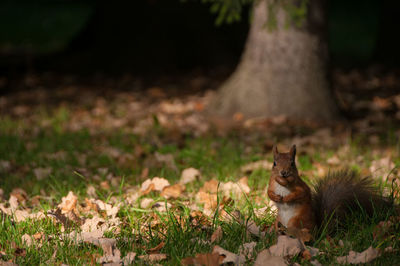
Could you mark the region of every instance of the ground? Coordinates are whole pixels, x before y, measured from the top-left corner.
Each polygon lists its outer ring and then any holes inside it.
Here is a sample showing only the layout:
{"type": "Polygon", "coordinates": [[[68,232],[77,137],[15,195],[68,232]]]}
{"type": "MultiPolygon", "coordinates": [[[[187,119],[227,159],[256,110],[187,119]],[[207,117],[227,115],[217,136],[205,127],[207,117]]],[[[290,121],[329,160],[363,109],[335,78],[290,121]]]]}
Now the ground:
{"type": "MultiPolygon", "coordinates": [[[[297,164],[302,177],[310,185],[330,170],[341,168],[351,168],[363,175],[371,175],[382,193],[387,196],[398,197],[400,154],[399,145],[400,95],[396,89],[400,83],[395,72],[377,73],[370,70],[336,71],[334,75],[334,86],[342,108],[351,116],[350,120],[332,125],[300,124],[280,116],[272,120],[258,119],[244,120],[240,112],[230,121],[207,117],[205,110],[214,92],[203,88],[212,83],[203,77],[194,77],[186,89],[181,83],[171,90],[165,87],[150,87],[143,90],[126,90],[135,84],[134,78],[107,81],[95,86],[77,82],[66,78],[51,89],[44,85],[43,77],[27,76],[25,82],[30,89],[15,91],[0,97],[0,207],[2,218],[0,226],[0,254],[2,263],[6,261],[22,264],[60,264],[77,265],[110,262],[139,264],[152,259],[158,263],[172,265],[208,261],[209,265],[215,265],[227,258],[243,258],[246,264],[254,263],[259,253],[277,243],[277,236],[269,230],[275,219],[275,211],[266,193],[272,160],[271,146],[277,142],[282,150],[295,143],[298,148],[297,164]],[[255,243],[244,246],[254,246],[249,254],[242,251],[245,243],[255,243]],[[240,254],[245,257],[233,257],[240,254]]],[[[378,212],[375,217],[368,219],[362,215],[348,220],[348,227],[334,235],[320,234],[306,244],[319,249],[320,253],[311,259],[306,252],[285,256],[286,262],[309,265],[311,261],[329,265],[338,263],[338,257],[345,256],[351,251],[361,252],[371,247],[380,252],[372,264],[399,263],[399,216],[394,213],[382,214],[378,212]]]]}

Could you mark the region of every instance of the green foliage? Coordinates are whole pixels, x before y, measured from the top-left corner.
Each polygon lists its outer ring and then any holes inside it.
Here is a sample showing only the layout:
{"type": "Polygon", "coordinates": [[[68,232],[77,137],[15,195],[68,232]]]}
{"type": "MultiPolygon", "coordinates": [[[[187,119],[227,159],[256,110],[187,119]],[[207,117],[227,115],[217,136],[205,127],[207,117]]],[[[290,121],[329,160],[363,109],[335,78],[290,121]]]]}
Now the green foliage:
{"type": "Polygon", "coordinates": [[[211,3],[210,11],[214,14],[218,14],[215,22],[218,27],[224,23],[232,24],[233,22],[237,22],[241,20],[242,12],[243,7],[253,2],[253,0],[228,0],[230,1],[222,0],[202,0],[203,3],[211,3]]]}
{"type": "MultiPolygon", "coordinates": [[[[296,27],[303,27],[307,14],[309,0],[271,0],[267,6],[267,12],[268,16],[265,25],[269,30],[275,29],[277,25],[277,20],[276,15],[280,6],[284,9],[287,14],[286,19],[286,27],[292,25],[296,27]]],[[[256,0],[202,0],[203,3],[210,3],[211,7],[210,9],[212,13],[217,14],[216,25],[218,26],[224,23],[230,24],[241,20],[241,15],[243,7],[250,4],[256,0]]]]}

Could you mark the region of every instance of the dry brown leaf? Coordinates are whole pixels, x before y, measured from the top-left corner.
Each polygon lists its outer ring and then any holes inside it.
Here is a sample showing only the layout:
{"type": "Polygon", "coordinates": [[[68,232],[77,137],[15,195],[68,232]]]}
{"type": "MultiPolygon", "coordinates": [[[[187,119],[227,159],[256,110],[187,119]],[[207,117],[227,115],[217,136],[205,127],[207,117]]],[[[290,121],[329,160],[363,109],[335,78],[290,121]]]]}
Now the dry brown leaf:
{"type": "Polygon", "coordinates": [[[165,212],[173,206],[169,203],[161,202],[155,202],[157,203],[153,204],[152,209],[160,212],[165,212]]]}
{"type": "Polygon", "coordinates": [[[309,262],[314,266],[322,266],[322,264],[317,260],[313,260],[309,262]]]}
{"type": "Polygon", "coordinates": [[[33,241],[31,236],[27,234],[25,234],[20,238],[22,239],[22,243],[23,243],[29,247],[33,244],[33,241]]]}
{"type": "Polygon", "coordinates": [[[125,257],[122,260],[123,264],[125,265],[129,265],[133,263],[135,259],[136,255],[136,253],[134,252],[131,252],[127,253],[125,257]]]}
{"type": "Polygon", "coordinates": [[[142,183],[141,188],[141,193],[145,195],[154,190],[154,191],[158,191],[161,192],[165,187],[170,185],[169,181],[164,178],[156,177],[152,178],[154,179],[148,179],[142,183]]]}
{"type": "Polygon", "coordinates": [[[139,258],[149,262],[155,262],[163,260],[167,258],[167,255],[165,254],[151,254],[147,255],[142,255],[137,257],[139,258]]]}
{"type": "Polygon", "coordinates": [[[108,181],[106,180],[101,182],[100,183],[100,187],[105,190],[109,190],[110,189],[110,185],[108,181]]]}
{"type": "Polygon", "coordinates": [[[160,195],[165,198],[167,199],[172,198],[176,199],[176,198],[180,197],[185,188],[185,187],[180,184],[176,184],[174,185],[165,187],[162,191],[160,195]]]}
{"type": "Polygon", "coordinates": [[[17,198],[18,202],[23,205],[25,205],[26,201],[28,197],[27,193],[21,188],[14,188],[10,194],[11,197],[11,195],[17,198]]]}
{"type": "Polygon", "coordinates": [[[218,242],[222,239],[223,233],[221,226],[219,226],[214,232],[211,237],[211,243],[218,242]]]}
{"type": "Polygon", "coordinates": [[[354,251],[349,251],[349,255],[340,257],[337,258],[337,262],[341,264],[354,264],[367,263],[373,260],[379,256],[380,254],[379,250],[374,248],[371,245],[370,247],[362,252],[359,253],[354,251]]]}
{"type": "Polygon", "coordinates": [[[304,250],[302,253],[302,255],[303,259],[304,259],[309,261],[311,258],[312,257],[310,251],[308,250],[304,250]]]}
{"type": "Polygon", "coordinates": [[[112,206],[111,204],[105,203],[99,199],[95,201],[95,202],[100,209],[101,210],[106,212],[106,215],[112,218],[113,218],[118,214],[119,208],[118,206],[112,206]]]}
{"type": "Polygon", "coordinates": [[[41,240],[44,236],[45,235],[41,232],[38,232],[33,235],[31,236],[36,240],[41,240]]]}
{"type": "Polygon", "coordinates": [[[160,251],[165,245],[165,243],[164,242],[160,242],[157,246],[153,248],[147,249],[147,253],[152,254],[158,253],[158,251],[160,251]]]}
{"type": "Polygon", "coordinates": [[[26,255],[26,250],[25,248],[21,248],[17,247],[14,252],[14,256],[19,257],[25,257],[26,255]]]}
{"type": "Polygon", "coordinates": [[[204,183],[203,187],[199,190],[200,192],[213,193],[217,193],[218,188],[219,184],[219,181],[213,179],[204,183]]]}
{"type": "Polygon", "coordinates": [[[206,192],[200,191],[196,194],[195,199],[198,203],[204,204],[204,209],[207,210],[214,210],[217,206],[218,204],[217,200],[218,198],[216,194],[211,194],[206,192]]]}
{"type": "Polygon", "coordinates": [[[239,254],[244,256],[245,257],[251,257],[253,253],[255,246],[256,248],[257,243],[253,241],[254,242],[245,243],[241,246],[239,254]]]}
{"type": "Polygon", "coordinates": [[[221,264],[224,258],[224,257],[217,253],[208,253],[202,254],[198,253],[193,259],[192,257],[186,258],[181,260],[181,264],[184,265],[196,265],[213,266],[217,266],[221,264]]]}
{"type": "Polygon", "coordinates": [[[140,203],[140,207],[144,209],[148,208],[153,204],[154,200],[150,198],[143,198],[140,203]]]}
{"type": "Polygon", "coordinates": [[[85,202],[86,206],[84,210],[86,211],[90,211],[91,210],[97,212],[99,212],[100,208],[99,207],[95,202],[95,200],[91,199],[85,198],[85,202]]]}
{"type": "Polygon", "coordinates": [[[155,190],[155,185],[152,183],[150,183],[146,188],[145,190],[141,190],[141,194],[144,195],[146,195],[150,193],[150,192],[155,190]]]}
{"type": "Polygon", "coordinates": [[[385,238],[390,235],[391,231],[392,230],[390,230],[393,224],[391,221],[382,221],[378,223],[373,230],[373,237],[375,241],[378,238],[385,238]]]}
{"type": "Polygon", "coordinates": [[[167,167],[175,171],[175,172],[179,172],[179,171],[175,163],[175,162],[174,158],[172,154],[161,154],[157,152],[155,152],[154,156],[157,162],[158,162],[165,165],[167,167]]]}
{"type": "Polygon", "coordinates": [[[327,163],[331,165],[339,165],[341,162],[337,155],[335,155],[333,156],[328,159],[327,158],[327,163]]]}
{"type": "Polygon", "coordinates": [[[284,259],[282,258],[284,257],[276,256],[272,256],[269,250],[270,249],[265,249],[259,253],[254,264],[254,266],[284,266],[288,265],[284,259]]]}
{"type": "Polygon", "coordinates": [[[259,227],[258,227],[254,221],[250,221],[246,224],[247,230],[247,231],[253,235],[260,237],[261,236],[265,236],[265,232],[262,232],[259,227]]]}
{"type": "Polygon", "coordinates": [[[201,174],[199,170],[194,168],[187,168],[182,171],[181,177],[179,182],[182,184],[185,184],[193,182],[200,179],[201,178],[201,174]]]}
{"type": "Polygon", "coordinates": [[[58,208],[61,209],[61,213],[64,214],[68,212],[72,211],[76,209],[77,201],[77,196],[71,191],[70,190],[67,196],[62,198],[62,202],[58,205],[58,208]]]}
{"type": "Polygon", "coordinates": [[[89,185],[87,188],[86,192],[89,197],[94,198],[97,196],[95,187],[93,185],[89,185]]]}
{"type": "Polygon", "coordinates": [[[48,167],[46,168],[36,168],[33,170],[34,174],[39,181],[44,179],[48,177],[51,173],[52,172],[52,168],[48,167]]]}
{"type": "Polygon", "coordinates": [[[376,96],[373,99],[372,105],[371,108],[375,110],[385,110],[391,107],[391,103],[392,104],[389,98],[383,98],[376,96]]]}
{"type": "Polygon", "coordinates": [[[369,169],[373,177],[379,180],[381,180],[385,181],[389,174],[395,166],[395,165],[391,158],[390,157],[386,157],[376,160],[372,161],[371,165],[369,169]]]}
{"type": "Polygon", "coordinates": [[[11,210],[15,210],[17,209],[19,205],[18,200],[14,195],[10,195],[9,202],[9,203],[11,210]]]}
{"type": "Polygon", "coordinates": [[[277,244],[270,247],[269,249],[272,255],[275,256],[283,256],[281,257],[290,256],[294,256],[300,253],[304,250],[303,245],[300,241],[299,239],[295,239],[288,236],[282,235],[278,237],[278,239],[277,244]]]}
{"type": "Polygon", "coordinates": [[[222,262],[223,263],[233,263],[236,265],[242,265],[244,264],[246,260],[244,256],[240,255],[237,255],[224,249],[219,246],[214,246],[212,254],[213,253],[217,253],[220,255],[221,255],[225,256],[222,262]]]}
{"type": "Polygon", "coordinates": [[[248,178],[245,176],[240,179],[239,182],[234,182],[230,181],[226,183],[221,183],[220,186],[221,191],[223,191],[224,196],[230,197],[231,195],[237,198],[239,198],[246,194],[250,193],[250,189],[247,182],[248,182],[248,178]]]}
{"type": "Polygon", "coordinates": [[[252,162],[245,165],[241,167],[241,171],[246,174],[249,174],[254,171],[258,169],[264,169],[268,170],[272,169],[273,163],[270,162],[266,160],[259,160],[261,161],[252,162]]]}
{"type": "MultiPolygon", "coordinates": [[[[51,210],[50,209],[47,213],[47,215],[53,217],[65,227],[63,228],[68,228],[74,226],[75,224],[75,222],[74,221],[69,219],[66,214],[62,214],[62,213],[61,209],[57,208],[55,211],[51,210]]],[[[71,217],[76,218],[76,217],[71,215],[71,217]]],[[[70,214],[74,212],[69,212],[70,214]]]]}

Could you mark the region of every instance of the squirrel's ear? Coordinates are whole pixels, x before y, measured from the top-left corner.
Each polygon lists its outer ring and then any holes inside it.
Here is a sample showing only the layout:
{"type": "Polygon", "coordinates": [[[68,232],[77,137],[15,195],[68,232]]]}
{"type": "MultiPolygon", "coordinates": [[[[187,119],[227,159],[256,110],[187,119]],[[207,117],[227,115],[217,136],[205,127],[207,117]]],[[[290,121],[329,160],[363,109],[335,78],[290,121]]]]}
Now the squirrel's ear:
{"type": "Polygon", "coordinates": [[[273,148],[273,155],[275,159],[279,153],[277,147],[277,145],[274,145],[273,148]]]}
{"type": "Polygon", "coordinates": [[[293,145],[290,150],[290,152],[289,152],[292,158],[295,158],[296,154],[296,145],[293,145]]]}

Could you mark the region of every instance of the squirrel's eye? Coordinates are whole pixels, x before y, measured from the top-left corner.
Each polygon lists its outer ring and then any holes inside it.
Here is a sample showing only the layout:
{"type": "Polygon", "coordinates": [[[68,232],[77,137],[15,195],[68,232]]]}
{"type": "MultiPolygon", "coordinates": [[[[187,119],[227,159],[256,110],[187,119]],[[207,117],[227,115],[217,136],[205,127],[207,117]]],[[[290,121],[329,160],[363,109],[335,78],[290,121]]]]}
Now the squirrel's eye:
{"type": "Polygon", "coordinates": [[[273,164],[274,168],[276,166],[276,162],[274,160],[273,164]]]}

